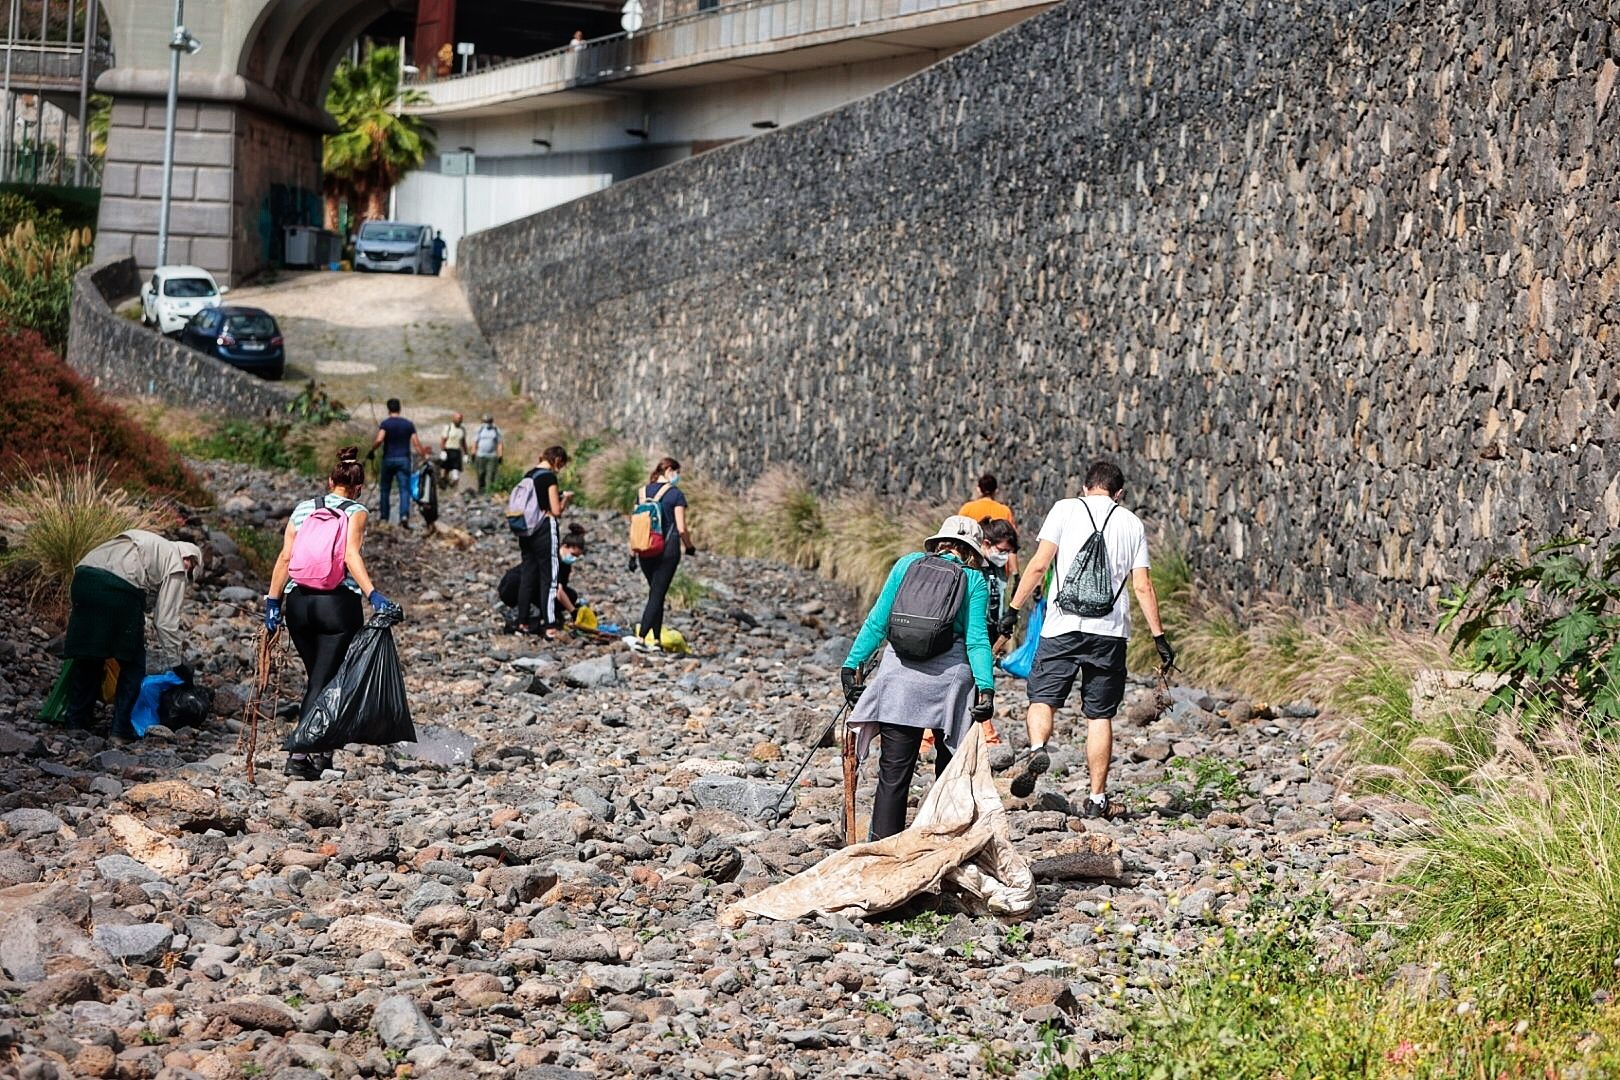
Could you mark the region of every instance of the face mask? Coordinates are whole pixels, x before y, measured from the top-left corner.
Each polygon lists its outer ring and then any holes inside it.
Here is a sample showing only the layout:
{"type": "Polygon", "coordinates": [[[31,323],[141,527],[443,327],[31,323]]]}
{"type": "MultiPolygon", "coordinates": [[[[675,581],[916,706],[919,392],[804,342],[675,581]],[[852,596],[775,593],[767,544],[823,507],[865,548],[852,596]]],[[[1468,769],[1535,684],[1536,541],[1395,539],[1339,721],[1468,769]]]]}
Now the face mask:
{"type": "Polygon", "coordinates": [[[574,555],[566,553],[562,553],[560,557],[561,562],[566,565],[571,565],[575,563],[578,557],[574,555]]]}
{"type": "Polygon", "coordinates": [[[668,483],[673,486],[678,486],[680,479],[680,475],[677,473],[673,473],[668,476],[668,483]]]}
{"type": "Polygon", "coordinates": [[[986,552],[986,557],[991,564],[998,567],[1004,567],[1007,563],[1011,553],[996,549],[992,549],[986,552]]]}

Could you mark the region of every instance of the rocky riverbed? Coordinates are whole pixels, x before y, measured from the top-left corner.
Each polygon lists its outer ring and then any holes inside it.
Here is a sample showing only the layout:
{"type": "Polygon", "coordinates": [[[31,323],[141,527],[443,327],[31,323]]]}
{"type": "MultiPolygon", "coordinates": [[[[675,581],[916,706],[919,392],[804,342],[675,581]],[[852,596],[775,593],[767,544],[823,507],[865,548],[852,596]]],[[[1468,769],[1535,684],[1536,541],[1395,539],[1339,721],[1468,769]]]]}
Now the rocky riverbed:
{"type": "MultiPolygon", "coordinates": [[[[814,864],[840,843],[837,751],[820,752],[783,823],[767,829],[759,817],[838,706],[836,672],[859,616],[848,598],[813,576],[754,561],[705,556],[686,562],[692,603],[670,621],[692,641],[693,656],[647,656],[591,639],[553,645],[503,634],[494,586],[516,552],[494,503],[447,499],[440,536],[377,527],[367,545],[375,579],[407,612],[396,632],[421,743],[338,754],[336,769],[313,783],[282,775],[281,725],[261,733],[255,784],[237,748],[263,587],[225,530],[276,527],[309,484],[217,465],[208,470],[221,508],[193,525],[221,556],[185,611],[200,680],[216,690],[216,715],[205,729],[159,730],[128,748],[33,718],[55,672],[54,628],[1,597],[0,684],[0,1075],[150,1078],[421,1076],[973,1076],[1037,1071],[1043,1028],[1067,1033],[1076,1053],[1106,1051],[1117,1010],[1147,1001],[1207,939],[1271,906],[1322,894],[1344,911],[1380,887],[1376,836],[1391,824],[1375,806],[1346,797],[1331,768],[1333,732],[1307,702],[1266,706],[1212,689],[1133,687],[1116,730],[1115,819],[1083,822],[1084,758],[1068,743],[1032,799],[1007,801],[1017,844],[1042,870],[1037,910],[1017,925],[961,915],[936,899],[863,923],[840,918],[722,928],[715,917],[729,902],[814,864]]],[[[620,526],[586,514],[595,547],[574,578],[605,621],[633,622],[645,593],[620,558],[620,526]]],[[[1022,682],[1002,677],[997,722],[1007,742],[1022,745],[1022,682]]],[[[1352,964],[1361,945],[1329,926],[1318,936],[1322,953],[1352,964]]],[[[301,687],[301,667],[289,655],[287,694],[301,687]]]]}

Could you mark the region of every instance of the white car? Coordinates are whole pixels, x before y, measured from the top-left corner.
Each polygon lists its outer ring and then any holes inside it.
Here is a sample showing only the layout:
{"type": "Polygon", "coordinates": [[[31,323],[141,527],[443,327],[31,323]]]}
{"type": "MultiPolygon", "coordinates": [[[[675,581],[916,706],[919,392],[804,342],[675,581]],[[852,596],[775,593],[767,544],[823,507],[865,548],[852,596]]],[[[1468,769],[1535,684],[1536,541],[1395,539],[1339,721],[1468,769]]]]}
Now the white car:
{"type": "Polygon", "coordinates": [[[178,334],[192,316],[205,308],[217,306],[229,287],[221,287],[207,270],[191,265],[159,266],[141,289],[141,322],[147,326],[155,326],[165,335],[178,334]]]}

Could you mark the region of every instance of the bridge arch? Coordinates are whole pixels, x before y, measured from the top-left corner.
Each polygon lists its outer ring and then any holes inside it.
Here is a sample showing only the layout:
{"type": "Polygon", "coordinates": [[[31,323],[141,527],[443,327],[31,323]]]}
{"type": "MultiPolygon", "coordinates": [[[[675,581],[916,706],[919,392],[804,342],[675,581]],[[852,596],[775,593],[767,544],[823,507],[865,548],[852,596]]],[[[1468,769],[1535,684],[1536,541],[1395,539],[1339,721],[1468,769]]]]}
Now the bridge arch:
{"type": "MultiPolygon", "coordinates": [[[[320,224],[320,137],[333,128],[322,104],[336,66],[365,28],[391,12],[414,16],[415,0],[192,0],[185,12],[187,27],[204,43],[201,52],[182,59],[169,260],[199,264],[231,282],[279,260],[286,224],[320,224]]],[[[108,136],[97,257],[133,256],[144,269],[155,265],[172,0],[103,0],[117,63],[97,80],[97,89],[115,99],[108,136]]]]}

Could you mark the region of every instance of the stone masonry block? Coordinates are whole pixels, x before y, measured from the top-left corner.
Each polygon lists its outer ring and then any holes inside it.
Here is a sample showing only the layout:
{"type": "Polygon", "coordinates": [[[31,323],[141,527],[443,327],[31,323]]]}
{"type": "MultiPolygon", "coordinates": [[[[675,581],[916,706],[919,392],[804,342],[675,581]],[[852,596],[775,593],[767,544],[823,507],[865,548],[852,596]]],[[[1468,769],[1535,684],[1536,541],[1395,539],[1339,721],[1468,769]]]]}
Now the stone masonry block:
{"type": "Polygon", "coordinates": [[[190,243],[190,261],[212,272],[223,283],[230,283],[231,245],[228,239],[214,237],[196,237],[190,243]]]}
{"type": "MultiPolygon", "coordinates": [[[[163,173],[161,164],[147,164],[139,167],[139,197],[147,199],[161,199],[163,173]]],[[[191,200],[194,196],[195,168],[176,165],[172,171],[172,184],[171,195],[173,200],[191,200]]]]}
{"type": "Polygon", "coordinates": [[[157,231],[160,205],[155,201],[137,198],[111,198],[104,196],[100,207],[99,224],[101,228],[140,233],[157,231]]]}
{"type": "Polygon", "coordinates": [[[101,189],[103,198],[114,197],[132,197],[137,195],[138,166],[128,162],[110,161],[104,164],[101,189]]]}
{"type": "Polygon", "coordinates": [[[232,196],[233,175],[229,169],[219,168],[199,167],[195,170],[196,174],[194,193],[195,198],[204,201],[229,201],[232,196]]]}
{"type": "Polygon", "coordinates": [[[226,132],[235,130],[237,110],[231,106],[215,103],[198,103],[197,108],[198,112],[197,125],[198,130],[206,132],[226,132]]]}
{"type": "Polygon", "coordinates": [[[192,237],[222,237],[230,235],[231,205],[219,203],[176,202],[171,207],[171,232],[192,237]]]}

